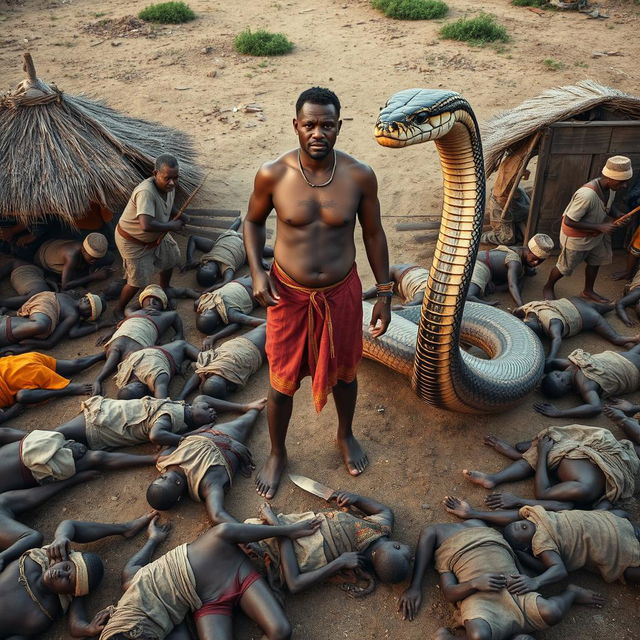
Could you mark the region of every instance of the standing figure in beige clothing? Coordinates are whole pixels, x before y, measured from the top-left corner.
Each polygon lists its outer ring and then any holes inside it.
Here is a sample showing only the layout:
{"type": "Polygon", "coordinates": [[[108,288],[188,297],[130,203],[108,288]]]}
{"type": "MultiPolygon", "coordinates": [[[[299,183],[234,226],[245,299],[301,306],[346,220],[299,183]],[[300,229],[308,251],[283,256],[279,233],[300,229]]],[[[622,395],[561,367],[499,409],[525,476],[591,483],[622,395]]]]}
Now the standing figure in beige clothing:
{"type": "Polygon", "coordinates": [[[173,269],[180,262],[180,252],[177,244],[168,232],[180,230],[188,220],[183,214],[179,219],[171,219],[176,187],[179,177],[178,160],[172,155],[161,155],[156,160],[153,176],[145,180],[135,188],[116,228],[116,244],[121,255],[126,279],[126,283],[122,290],[116,310],[117,315],[122,316],[127,304],[139,289],[149,284],[156,273],[160,273],[160,283],[163,289],[169,288],[173,269]]]}
{"type": "Polygon", "coordinates": [[[626,187],[633,174],[630,158],[622,156],[615,156],[608,159],[601,176],[585,184],[575,192],[563,215],[560,237],[561,252],[556,265],[552,270],[543,291],[545,299],[555,299],[555,285],[562,277],[570,275],[580,263],[586,262],[585,283],[582,296],[600,303],[606,303],[610,301],[594,291],[594,285],[600,266],[610,264],[612,260],[612,254],[610,234],[615,229],[610,210],[616,192],[626,187]]]}

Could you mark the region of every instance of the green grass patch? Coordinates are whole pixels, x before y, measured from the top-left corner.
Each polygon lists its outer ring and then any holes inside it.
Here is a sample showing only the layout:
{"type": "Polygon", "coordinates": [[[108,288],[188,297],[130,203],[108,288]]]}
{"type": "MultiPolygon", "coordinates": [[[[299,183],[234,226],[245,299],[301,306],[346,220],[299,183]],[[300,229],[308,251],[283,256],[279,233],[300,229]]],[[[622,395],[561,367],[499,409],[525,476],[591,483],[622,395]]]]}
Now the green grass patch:
{"type": "Polygon", "coordinates": [[[189,6],[183,2],[167,2],[163,3],[149,5],[138,14],[139,18],[146,21],[167,24],[175,24],[187,22],[196,18],[195,14],[189,6]]]}
{"type": "Polygon", "coordinates": [[[235,48],[239,53],[256,56],[268,56],[283,55],[291,52],[294,47],[293,43],[282,33],[272,33],[265,30],[258,30],[254,32],[247,28],[235,37],[234,44],[235,48]]]}
{"type": "Polygon", "coordinates": [[[544,7],[548,4],[548,0],[511,0],[511,4],[515,6],[522,7],[529,7],[527,6],[536,7],[544,7]]]}
{"type": "Polygon", "coordinates": [[[509,42],[509,37],[505,27],[497,23],[494,16],[485,13],[481,13],[477,16],[469,19],[461,18],[454,22],[444,25],[440,30],[440,36],[445,39],[468,42],[473,45],[482,45],[494,42],[509,42]]]}
{"type": "Polygon", "coordinates": [[[557,71],[561,70],[565,68],[565,64],[559,61],[549,58],[542,60],[543,66],[548,70],[553,71],[557,71]]]}
{"type": "Polygon", "coordinates": [[[383,12],[387,17],[402,20],[426,20],[442,18],[448,13],[448,5],[441,0],[371,0],[371,3],[374,8],[383,12]]]}

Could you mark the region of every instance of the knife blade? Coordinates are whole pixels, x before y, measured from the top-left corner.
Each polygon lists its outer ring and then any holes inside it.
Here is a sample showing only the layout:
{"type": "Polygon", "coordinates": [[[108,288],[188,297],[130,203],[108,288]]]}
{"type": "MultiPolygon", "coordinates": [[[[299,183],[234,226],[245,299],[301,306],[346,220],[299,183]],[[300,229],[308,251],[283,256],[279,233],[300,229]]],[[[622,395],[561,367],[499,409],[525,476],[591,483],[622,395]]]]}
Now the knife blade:
{"type": "Polygon", "coordinates": [[[330,501],[336,494],[335,490],[312,479],[298,474],[288,474],[292,482],[302,489],[327,501],[330,501]]]}

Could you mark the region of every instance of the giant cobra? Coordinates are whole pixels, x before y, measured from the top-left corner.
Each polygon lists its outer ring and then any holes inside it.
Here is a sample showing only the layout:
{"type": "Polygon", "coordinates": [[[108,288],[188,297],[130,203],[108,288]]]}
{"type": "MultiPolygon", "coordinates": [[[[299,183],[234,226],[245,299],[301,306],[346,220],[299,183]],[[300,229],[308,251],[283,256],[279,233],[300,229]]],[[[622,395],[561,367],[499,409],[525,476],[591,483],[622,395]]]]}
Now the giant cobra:
{"type": "MultiPolygon", "coordinates": [[[[364,350],[366,356],[411,377],[413,388],[421,399],[436,407],[467,413],[490,413],[505,410],[532,391],[543,373],[544,355],[539,339],[519,320],[505,312],[490,306],[465,301],[480,241],[485,205],[485,179],[481,141],[476,118],[469,103],[458,93],[439,90],[411,89],[395,93],[381,110],[375,128],[375,138],[382,146],[398,148],[433,140],[439,153],[444,185],[444,198],[441,224],[422,306],[395,313],[387,331],[382,337],[373,340],[365,329],[364,350]],[[461,342],[481,348],[488,358],[477,357],[459,347],[461,342]]],[[[372,307],[364,302],[365,312],[364,324],[368,325],[372,307]]]]}

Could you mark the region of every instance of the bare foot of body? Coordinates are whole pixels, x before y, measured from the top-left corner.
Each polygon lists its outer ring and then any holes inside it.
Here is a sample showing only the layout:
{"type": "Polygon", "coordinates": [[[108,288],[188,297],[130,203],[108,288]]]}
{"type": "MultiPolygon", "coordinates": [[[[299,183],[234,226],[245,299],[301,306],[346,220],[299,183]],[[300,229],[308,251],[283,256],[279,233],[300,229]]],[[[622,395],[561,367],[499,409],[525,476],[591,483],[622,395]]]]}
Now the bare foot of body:
{"type": "Polygon", "coordinates": [[[575,603],[578,604],[582,604],[598,608],[602,608],[605,602],[605,598],[598,593],[578,586],[573,584],[567,585],[567,591],[571,591],[576,594],[575,603]]]}
{"type": "Polygon", "coordinates": [[[506,441],[499,438],[492,434],[490,434],[484,437],[484,444],[492,448],[504,456],[514,460],[518,460],[522,457],[520,452],[506,441]]]}
{"type": "Polygon", "coordinates": [[[338,440],[338,446],[341,452],[346,467],[349,473],[353,476],[359,475],[364,471],[368,464],[368,458],[366,453],[363,449],[358,441],[353,435],[344,439],[338,440]]]}
{"type": "Polygon", "coordinates": [[[483,487],[487,489],[491,489],[496,486],[495,482],[492,480],[490,474],[486,474],[481,472],[464,469],[462,474],[469,480],[473,483],[483,487]]]}
{"type": "Polygon", "coordinates": [[[271,453],[261,470],[257,474],[255,482],[257,493],[268,500],[274,497],[278,489],[282,475],[286,467],[287,461],[286,453],[282,456],[271,453]]]}
{"type": "Polygon", "coordinates": [[[149,526],[150,523],[159,516],[158,511],[154,510],[138,518],[126,523],[127,529],[122,535],[128,539],[135,537],[140,531],[149,526]]]}
{"type": "Polygon", "coordinates": [[[466,519],[470,517],[472,510],[468,502],[459,499],[453,496],[446,496],[443,502],[446,511],[462,519],[466,519]]]}
{"type": "Polygon", "coordinates": [[[276,526],[280,524],[279,520],[269,503],[265,502],[260,506],[259,511],[259,515],[261,519],[264,523],[272,526],[276,526]]]}
{"type": "Polygon", "coordinates": [[[485,504],[492,509],[512,509],[522,507],[521,498],[513,494],[505,492],[497,492],[488,495],[485,499],[485,504]]]}
{"type": "Polygon", "coordinates": [[[611,300],[602,296],[593,290],[589,291],[585,290],[579,296],[593,301],[599,303],[606,304],[611,302],[611,300]]]}
{"type": "Polygon", "coordinates": [[[93,385],[89,383],[70,383],[66,388],[70,395],[93,395],[93,385]]]}

